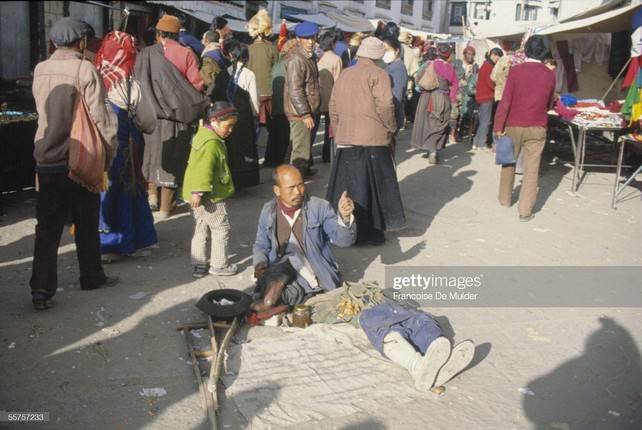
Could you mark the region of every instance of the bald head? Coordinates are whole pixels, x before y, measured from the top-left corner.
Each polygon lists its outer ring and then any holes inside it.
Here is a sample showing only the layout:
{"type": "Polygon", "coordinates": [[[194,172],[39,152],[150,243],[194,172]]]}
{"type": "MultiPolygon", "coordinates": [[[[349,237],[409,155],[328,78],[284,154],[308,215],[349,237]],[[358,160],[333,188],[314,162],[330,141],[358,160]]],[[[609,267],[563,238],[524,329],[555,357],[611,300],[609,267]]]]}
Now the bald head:
{"type": "Polygon", "coordinates": [[[273,169],[272,176],[274,185],[280,185],[281,177],[285,175],[295,175],[296,173],[300,174],[299,170],[294,166],[290,164],[281,164],[273,169]]]}
{"type": "Polygon", "coordinates": [[[300,172],[295,166],[288,164],[284,164],[274,168],[273,175],[274,182],[273,189],[274,193],[279,197],[286,207],[295,208],[299,208],[302,204],[305,192],[305,187],[303,178],[300,172]]]}

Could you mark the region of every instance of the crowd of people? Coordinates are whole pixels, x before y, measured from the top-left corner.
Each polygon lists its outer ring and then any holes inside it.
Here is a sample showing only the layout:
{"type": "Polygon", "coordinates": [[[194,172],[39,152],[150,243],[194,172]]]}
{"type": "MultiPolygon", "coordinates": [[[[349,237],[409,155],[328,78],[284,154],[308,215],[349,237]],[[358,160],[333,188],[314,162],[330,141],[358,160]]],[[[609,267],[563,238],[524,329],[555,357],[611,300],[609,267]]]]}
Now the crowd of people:
{"type": "MultiPolygon", "coordinates": [[[[537,191],[538,170],[546,132],[546,113],[554,99],[555,75],[546,64],[550,56],[546,39],[535,35],[527,41],[523,51],[506,63],[502,49],[491,48],[481,66],[474,63],[475,48],[467,46],[457,60],[452,44],[423,42],[391,22],[369,34],[355,33],[348,37],[340,30],[321,31],[317,24],[302,21],[286,36],[274,41],[270,17],[262,10],[248,24],[249,45],[235,39],[224,18],[217,17],[200,39],[190,35],[179,17],[166,14],[142,36],[148,46],[142,47],[132,35],[116,30],[105,35],[92,63],[84,60],[92,27],[74,18],[63,18],[53,25],[50,38],[57,48],[50,58],[35,67],[33,88],[39,116],[35,147],[39,188],[33,270],[31,282],[33,308],[41,310],[50,307],[57,288],[57,250],[65,223],[74,223],[82,290],[113,286],[119,278],[105,276],[102,264],[128,256],[148,255],[157,241],[152,211],[159,211],[158,218],[170,218],[180,197],[188,203],[195,222],[190,254],[194,277],[235,275],[238,266],[228,261],[227,248],[230,232],[225,201],[238,189],[259,184],[258,134],[263,126],[269,133],[263,165],[274,168],[274,197],[261,211],[253,252],[256,283],[253,310],[262,311],[282,302],[291,306],[342,285],[339,269],[330,246],[383,245],[388,231],[404,228],[406,223],[395,163],[397,133],[412,124],[411,146],[422,151],[430,164],[439,164],[439,150],[461,138],[466,124],[475,149],[492,152],[491,129],[496,136],[509,135],[514,142],[515,160],[522,156],[524,177],[518,205],[520,221],[530,221],[537,191]],[[69,150],[75,143],[72,132],[79,98],[83,98],[106,149],[100,160],[108,177],[104,191],[88,190],[68,176],[69,150]],[[304,181],[315,174],[311,152],[323,115],[325,124],[322,161],[332,163],[326,200],[306,195],[304,181]]],[[[413,311],[399,313],[405,317],[382,328],[380,320],[394,305],[364,318],[379,351],[404,364],[429,389],[452,353],[435,321],[413,311]],[[404,323],[428,320],[432,336],[422,337],[420,351],[427,359],[414,357],[403,339],[384,340],[392,333],[404,333],[404,323]]],[[[502,166],[498,203],[510,207],[516,169],[514,164],[502,166]]],[[[467,343],[457,363],[449,377],[467,365],[473,355],[467,343]]]]}

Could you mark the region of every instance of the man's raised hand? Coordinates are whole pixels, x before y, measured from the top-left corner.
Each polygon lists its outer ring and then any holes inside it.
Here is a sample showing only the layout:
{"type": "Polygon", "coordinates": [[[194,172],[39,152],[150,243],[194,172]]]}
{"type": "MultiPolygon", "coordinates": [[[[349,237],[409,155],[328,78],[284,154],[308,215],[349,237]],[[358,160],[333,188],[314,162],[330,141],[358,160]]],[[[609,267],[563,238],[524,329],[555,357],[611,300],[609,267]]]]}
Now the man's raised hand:
{"type": "Polygon", "coordinates": [[[344,220],[348,220],[350,216],[354,210],[354,203],[351,198],[349,198],[346,191],[344,191],[341,196],[338,203],[338,209],[339,213],[344,220]]]}

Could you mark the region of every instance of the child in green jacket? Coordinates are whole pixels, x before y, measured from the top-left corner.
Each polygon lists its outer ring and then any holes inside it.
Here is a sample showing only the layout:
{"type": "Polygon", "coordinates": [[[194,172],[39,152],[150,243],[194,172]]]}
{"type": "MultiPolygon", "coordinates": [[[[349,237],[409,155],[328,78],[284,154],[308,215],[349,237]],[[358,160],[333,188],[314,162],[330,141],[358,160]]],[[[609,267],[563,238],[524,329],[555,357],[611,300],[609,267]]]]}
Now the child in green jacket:
{"type": "Polygon", "coordinates": [[[189,203],[195,222],[195,229],[191,244],[191,262],[195,267],[193,275],[196,279],[210,274],[222,276],[234,275],[237,270],[236,264],[228,264],[227,251],[230,229],[225,200],[234,193],[234,187],[227,161],[227,154],[224,139],[229,136],[238,120],[238,110],[228,102],[216,102],[209,109],[207,123],[200,126],[191,143],[191,150],[182,188],[182,198],[189,203]],[[211,237],[211,251],[208,268],[207,248],[207,239],[211,237]]]}

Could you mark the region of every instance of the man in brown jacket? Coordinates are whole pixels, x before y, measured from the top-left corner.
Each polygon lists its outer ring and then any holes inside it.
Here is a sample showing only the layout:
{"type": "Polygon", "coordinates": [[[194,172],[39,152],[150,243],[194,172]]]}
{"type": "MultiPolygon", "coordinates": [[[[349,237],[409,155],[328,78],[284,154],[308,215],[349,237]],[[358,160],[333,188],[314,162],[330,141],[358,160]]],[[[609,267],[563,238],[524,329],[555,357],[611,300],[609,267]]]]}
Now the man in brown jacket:
{"type": "Polygon", "coordinates": [[[358,228],[357,243],[383,244],[385,240],[384,231],[399,229],[405,227],[405,219],[390,145],[397,127],[390,78],[379,64],[386,50],[383,42],[374,37],[365,38],[357,52],[358,62],[342,72],[333,88],[329,106],[329,111],[335,134],[335,141],[337,150],[328,187],[327,200],[336,208],[342,192],[346,190],[355,203],[355,216],[358,228]]]}
{"type": "Polygon", "coordinates": [[[51,298],[55,295],[57,288],[57,251],[65,223],[70,213],[75,226],[75,240],[79,266],[81,290],[90,290],[113,285],[118,282],[118,277],[106,277],[101,264],[100,247],[98,228],[100,204],[100,195],[89,191],[68,177],[69,147],[76,91],[81,90],[90,113],[106,143],[107,157],[105,171],[110,168],[116,149],[117,118],[107,102],[107,97],[102,78],[91,62],[83,60],[83,52],[87,45],[88,24],[67,16],[53,25],[50,36],[57,49],[49,59],[37,65],[34,72],[33,92],[39,117],[34,152],[39,189],[36,206],[37,221],[32,276],[30,281],[33,308],[43,310],[52,306],[51,298]]]}
{"type": "Polygon", "coordinates": [[[308,166],[311,154],[310,135],[311,131],[314,127],[314,119],[319,115],[320,101],[319,73],[313,51],[319,29],[318,25],[310,22],[301,22],[295,28],[295,34],[298,45],[291,53],[286,61],[284,97],[284,111],[290,123],[290,134],[291,150],[290,163],[297,167],[304,177],[313,175],[316,171],[311,171],[308,166]]]}

